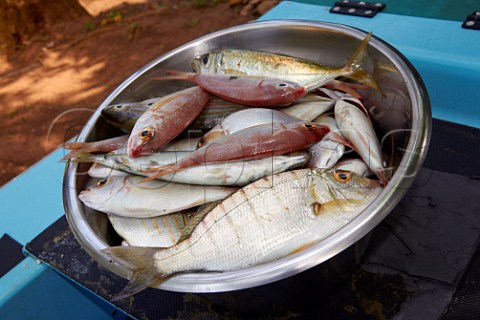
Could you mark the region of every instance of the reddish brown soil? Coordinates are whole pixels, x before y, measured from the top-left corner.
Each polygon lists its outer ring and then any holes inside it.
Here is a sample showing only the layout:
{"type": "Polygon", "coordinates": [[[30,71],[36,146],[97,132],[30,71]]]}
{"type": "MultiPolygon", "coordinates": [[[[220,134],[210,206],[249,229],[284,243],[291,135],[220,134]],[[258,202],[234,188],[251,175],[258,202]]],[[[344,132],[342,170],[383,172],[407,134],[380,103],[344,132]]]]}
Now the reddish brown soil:
{"type": "Polygon", "coordinates": [[[0,63],[0,182],[1,186],[55,149],[62,143],[78,133],[91,114],[111,92],[131,74],[150,61],[166,52],[202,35],[226,27],[245,23],[256,18],[252,12],[245,16],[239,14],[245,5],[231,6],[229,2],[215,1],[204,1],[212,5],[198,8],[199,1],[179,1],[117,0],[113,1],[81,0],[82,4],[92,16],[52,26],[45,30],[39,30],[16,56],[6,63],[0,63]]]}

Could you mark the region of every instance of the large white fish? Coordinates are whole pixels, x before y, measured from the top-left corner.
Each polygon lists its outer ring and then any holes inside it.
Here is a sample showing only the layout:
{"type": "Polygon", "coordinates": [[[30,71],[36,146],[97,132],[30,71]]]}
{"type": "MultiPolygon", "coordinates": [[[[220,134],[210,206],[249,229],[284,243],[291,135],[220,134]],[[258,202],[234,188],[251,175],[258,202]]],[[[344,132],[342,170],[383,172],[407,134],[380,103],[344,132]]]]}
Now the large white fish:
{"type": "Polygon", "coordinates": [[[180,184],[169,182],[155,180],[139,184],[138,181],[143,177],[131,176],[113,177],[101,180],[95,185],[84,190],[79,195],[79,199],[87,206],[102,212],[126,217],[149,218],[179,211],[223,199],[238,189],[236,188],[193,185],[180,184]]]}
{"type": "Polygon", "coordinates": [[[129,284],[115,299],[121,299],[162,281],[174,274],[187,271],[220,271],[237,270],[276,260],[314,244],[336,231],[353,219],[381,192],[382,188],[378,181],[357,176],[349,172],[329,169],[301,169],[287,172],[259,180],[241,189],[216,206],[196,227],[189,237],[169,249],[130,247],[111,247],[102,251],[112,259],[133,272],[129,284]]]}

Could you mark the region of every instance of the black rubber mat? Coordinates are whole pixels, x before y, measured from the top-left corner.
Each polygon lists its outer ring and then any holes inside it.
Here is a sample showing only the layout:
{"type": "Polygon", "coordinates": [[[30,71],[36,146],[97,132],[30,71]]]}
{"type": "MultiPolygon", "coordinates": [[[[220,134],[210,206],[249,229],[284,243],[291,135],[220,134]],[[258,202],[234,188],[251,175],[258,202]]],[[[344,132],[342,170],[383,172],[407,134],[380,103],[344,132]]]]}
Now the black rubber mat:
{"type": "Polygon", "coordinates": [[[0,239],[0,250],[1,254],[0,265],[0,278],[8,272],[25,258],[22,252],[22,245],[12,238],[7,234],[4,234],[0,239]]]}
{"type": "MultiPolygon", "coordinates": [[[[372,233],[370,245],[363,261],[348,279],[327,295],[317,296],[305,289],[312,298],[308,303],[294,305],[276,314],[247,314],[216,304],[202,295],[176,293],[153,289],[147,289],[127,299],[115,302],[116,306],[132,316],[141,319],[385,319],[478,319],[478,309],[474,299],[480,294],[471,281],[479,281],[479,258],[474,258],[480,239],[480,181],[475,161],[468,161],[469,157],[480,154],[476,129],[456,125],[441,121],[434,121],[432,138],[427,161],[404,198],[383,222],[372,233]]],[[[108,301],[126,284],[125,280],[98,266],[78,244],[69,229],[65,219],[63,217],[27,245],[26,251],[108,301]]],[[[235,301],[244,305],[253,304],[246,295],[246,301],[235,301]]]]}

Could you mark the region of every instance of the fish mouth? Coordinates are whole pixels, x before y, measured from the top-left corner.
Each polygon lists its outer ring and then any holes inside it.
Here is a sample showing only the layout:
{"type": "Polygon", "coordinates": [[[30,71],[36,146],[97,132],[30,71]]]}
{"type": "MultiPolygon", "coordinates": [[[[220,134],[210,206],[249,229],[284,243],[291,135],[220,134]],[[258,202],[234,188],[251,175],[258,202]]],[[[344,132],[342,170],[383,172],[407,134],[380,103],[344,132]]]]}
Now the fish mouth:
{"type": "Polygon", "coordinates": [[[81,201],[85,204],[89,203],[88,198],[86,198],[87,194],[91,192],[91,189],[89,188],[87,188],[85,189],[79,193],[78,197],[80,201],[81,201]]]}
{"type": "Polygon", "coordinates": [[[138,157],[142,155],[142,145],[132,140],[129,140],[128,146],[127,149],[128,156],[133,158],[138,157]]]}
{"type": "Polygon", "coordinates": [[[296,93],[296,95],[300,98],[304,97],[307,93],[307,89],[305,87],[301,87],[297,89],[295,93],[296,93]]]}
{"type": "Polygon", "coordinates": [[[134,157],[133,158],[141,156],[141,154],[142,152],[140,147],[135,147],[137,148],[129,148],[129,152],[128,152],[130,157],[134,157]]]}
{"type": "Polygon", "coordinates": [[[198,55],[197,57],[195,57],[191,63],[191,68],[192,68],[194,72],[198,73],[199,70],[200,58],[198,55]]]}

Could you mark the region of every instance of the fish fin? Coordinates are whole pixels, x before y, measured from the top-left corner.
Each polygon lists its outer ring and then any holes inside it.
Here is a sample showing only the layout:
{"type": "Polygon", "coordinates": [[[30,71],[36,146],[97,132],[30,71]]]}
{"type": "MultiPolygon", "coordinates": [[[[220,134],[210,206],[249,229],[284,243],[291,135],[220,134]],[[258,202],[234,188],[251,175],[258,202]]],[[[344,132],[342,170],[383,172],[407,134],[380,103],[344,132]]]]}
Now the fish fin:
{"type": "Polygon", "coordinates": [[[356,99],[343,98],[342,100],[358,108],[363,111],[367,118],[371,121],[371,118],[369,113],[365,106],[362,104],[360,100],[356,99]]]}
{"type": "Polygon", "coordinates": [[[173,70],[166,70],[167,75],[166,76],[156,77],[150,78],[150,80],[162,80],[160,81],[167,80],[184,80],[188,81],[195,82],[195,79],[196,73],[192,73],[179,71],[173,70]]]}
{"type": "Polygon", "coordinates": [[[216,201],[200,206],[198,209],[195,215],[189,220],[188,221],[182,231],[180,237],[177,242],[178,243],[188,239],[193,231],[204,218],[217,204],[221,202],[222,201],[216,201]]]}
{"type": "Polygon", "coordinates": [[[202,137],[197,146],[198,149],[198,147],[202,147],[204,146],[212,141],[217,140],[217,139],[225,136],[229,134],[224,131],[225,130],[212,130],[208,132],[202,137]]]}
{"type": "Polygon", "coordinates": [[[330,133],[327,139],[344,145],[352,149],[356,152],[358,153],[357,150],[351,142],[346,139],[341,135],[335,132],[330,132],[330,133]]]}
{"type": "Polygon", "coordinates": [[[370,74],[364,69],[363,64],[367,56],[368,43],[373,33],[369,33],[362,41],[356,50],[353,54],[349,59],[346,66],[344,68],[349,70],[348,74],[344,75],[348,78],[359,82],[368,86],[374,89],[381,90],[377,82],[371,74],[370,74]]]}
{"type": "Polygon", "coordinates": [[[337,212],[343,212],[345,207],[355,205],[355,206],[364,204],[365,203],[361,200],[355,199],[335,199],[324,203],[314,202],[312,205],[312,209],[317,216],[324,214],[330,211],[337,212]]]}
{"type": "Polygon", "coordinates": [[[88,152],[80,150],[72,150],[61,159],[61,161],[67,161],[69,160],[73,162],[95,162],[94,155],[88,152]]]}
{"type": "Polygon", "coordinates": [[[88,142],[67,142],[63,144],[63,148],[67,150],[75,150],[86,149],[89,147],[90,143],[88,142]]]}
{"type": "Polygon", "coordinates": [[[364,90],[369,88],[367,85],[355,84],[341,81],[337,80],[332,80],[332,81],[324,85],[323,87],[330,89],[342,91],[358,99],[361,99],[362,97],[360,93],[356,90],[364,90]]]}
{"type": "Polygon", "coordinates": [[[176,165],[166,165],[160,167],[143,171],[143,173],[155,173],[139,181],[138,183],[141,183],[153,180],[173,172],[177,171],[178,169],[176,165]]]}
{"type": "Polygon", "coordinates": [[[224,69],[222,70],[224,74],[231,75],[248,75],[248,73],[244,72],[234,69],[224,69]]]}
{"type": "Polygon", "coordinates": [[[159,273],[155,267],[154,254],[161,249],[157,248],[143,247],[132,247],[118,246],[104,249],[101,252],[109,257],[109,258],[132,272],[128,283],[111,301],[116,301],[124,299],[147,288],[148,287],[165,281],[170,275],[159,273]]]}

